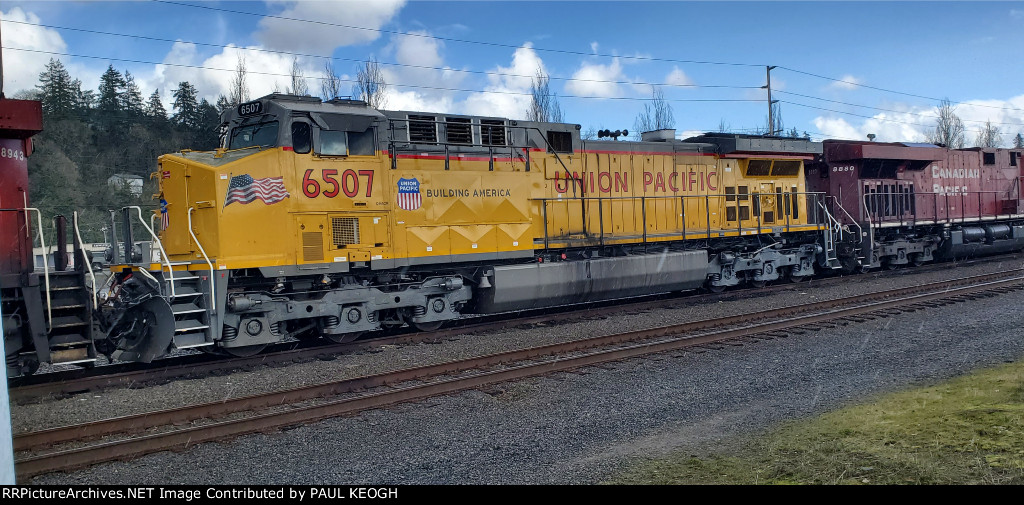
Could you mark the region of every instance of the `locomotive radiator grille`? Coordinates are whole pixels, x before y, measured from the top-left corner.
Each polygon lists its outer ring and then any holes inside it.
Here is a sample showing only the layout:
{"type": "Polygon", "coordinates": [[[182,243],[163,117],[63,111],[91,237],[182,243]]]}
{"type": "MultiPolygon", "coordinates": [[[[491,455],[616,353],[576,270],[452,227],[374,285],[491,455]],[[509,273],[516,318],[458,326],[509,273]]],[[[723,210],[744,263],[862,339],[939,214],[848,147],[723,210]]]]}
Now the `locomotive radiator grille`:
{"type": "Polygon", "coordinates": [[[332,218],[332,229],[333,243],[336,248],[340,248],[346,245],[359,244],[359,227],[358,218],[332,218]]]}

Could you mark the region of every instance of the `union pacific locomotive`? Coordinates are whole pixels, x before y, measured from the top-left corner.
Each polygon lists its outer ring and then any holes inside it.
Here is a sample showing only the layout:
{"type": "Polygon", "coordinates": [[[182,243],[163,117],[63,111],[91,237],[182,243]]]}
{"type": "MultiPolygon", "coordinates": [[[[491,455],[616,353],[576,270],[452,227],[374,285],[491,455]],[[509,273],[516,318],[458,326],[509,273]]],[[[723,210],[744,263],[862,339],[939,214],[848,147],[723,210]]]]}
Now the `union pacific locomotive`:
{"type": "MultiPolygon", "coordinates": [[[[781,278],[799,282],[822,270],[842,272],[1024,247],[1019,211],[1019,169],[999,166],[999,177],[983,163],[990,152],[1003,161],[1005,150],[951,150],[935,147],[710,134],[679,141],[671,130],[647,132],[639,142],[581,139],[579,125],[448,114],[376,110],[359,101],[273,94],[223,113],[221,148],[211,152],[184,151],[159,157],[160,207],[155,215],[127,207],[111,226],[121,237],[107,285],[98,290],[96,319],[101,330],[84,358],[101,353],[122,360],[150,361],[175,349],[194,348],[242,356],[256,353],[272,342],[321,337],[344,343],[368,332],[406,325],[429,330],[466,314],[503,312],[704,287],[715,292],[739,284],[761,285],[781,278]],[[957,206],[956,198],[969,199],[987,191],[977,207],[957,206]],[[980,159],[976,167],[952,166],[965,160],[980,159]]],[[[28,370],[31,361],[57,361],[44,340],[24,339],[7,361],[28,370]]]]}

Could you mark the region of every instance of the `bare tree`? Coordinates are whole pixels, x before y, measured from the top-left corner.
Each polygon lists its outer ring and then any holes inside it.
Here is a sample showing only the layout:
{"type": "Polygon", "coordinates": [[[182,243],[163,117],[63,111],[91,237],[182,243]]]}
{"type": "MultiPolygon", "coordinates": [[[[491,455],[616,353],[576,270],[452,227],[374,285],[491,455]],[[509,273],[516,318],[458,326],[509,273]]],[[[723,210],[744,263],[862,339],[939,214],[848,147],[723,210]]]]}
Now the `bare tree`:
{"type": "Polygon", "coordinates": [[[531,103],[527,111],[527,120],[531,121],[562,122],[563,120],[561,108],[556,95],[550,91],[550,79],[544,72],[542,68],[538,67],[536,75],[532,80],[531,85],[531,103]]]}
{"type": "Polygon", "coordinates": [[[331,60],[326,60],[324,67],[325,78],[321,82],[321,98],[326,101],[336,98],[340,95],[341,80],[334,68],[331,60]]]}
{"type": "Polygon", "coordinates": [[[944,145],[951,148],[958,149],[964,147],[964,128],[962,120],[954,113],[954,108],[948,99],[945,99],[940,102],[938,120],[934,131],[928,135],[928,141],[932,143],[944,145]]]}
{"type": "Polygon", "coordinates": [[[229,95],[226,101],[232,106],[236,106],[241,103],[249,101],[250,97],[247,82],[247,72],[246,63],[244,57],[239,54],[235,73],[231,81],[229,95]]]}
{"type": "Polygon", "coordinates": [[[636,118],[634,124],[634,131],[637,139],[641,138],[642,133],[657,130],[674,128],[675,124],[674,114],[672,106],[667,102],[661,89],[656,86],[652,86],[652,98],[650,102],[644,104],[643,110],[636,118]]]}
{"type": "Polygon", "coordinates": [[[582,133],[581,139],[586,140],[593,140],[597,139],[597,130],[593,126],[589,126],[587,130],[582,133]]]}
{"type": "Polygon", "coordinates": [[[1001,141],[1001,133],[999,128],[992,125],[990,121],[986,121],[986,125],[978,134],[975,141],[975,147],[1000,147],[1001,141]]]}
{"type": "Polygon", "coordinates": [[[353,94],[373,108],[380,109],[386,106],[387,97],[386,95],[387,85],[379,63],[376,59],[371,58],[365,62],[363,67],[357,74],[357,82],[353,89],[353,94]]]}
{"type": "Polygon", "coordinates": [[[717,130],[717,132],[723,133],[727,133],[730,129],[731,125],[730,124],[726,122],[724,118],[721,118],[717,130]]]}
{"type": "Polygon", "coordinates": [[[291,86],[288,92],[291,94],[305,96],[309,95],[309,90],[303,73],[299,65],[297,57],[293,57],[293,61],[290,74],[291,86]]]}
{"type": "Polygon", "coordinates": [[[779,103],[776,102],[771,104],[772,111],[771,120],[767,116],[765,119],[765,129],[764,134],[772,136],[783,134],[785,130],[779,103]]]}

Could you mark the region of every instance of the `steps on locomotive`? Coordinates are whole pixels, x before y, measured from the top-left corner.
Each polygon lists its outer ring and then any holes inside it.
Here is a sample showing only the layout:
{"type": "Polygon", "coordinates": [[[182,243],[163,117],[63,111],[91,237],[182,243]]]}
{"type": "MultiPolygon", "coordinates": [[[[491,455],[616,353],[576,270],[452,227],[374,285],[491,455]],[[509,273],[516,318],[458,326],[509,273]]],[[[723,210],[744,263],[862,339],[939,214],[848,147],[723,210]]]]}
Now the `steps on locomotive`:
{"type": "Polygon", "coordinates": [[[85,285],[83,274],[75,270],[49,273],[49,297],[50,331],[48,337],[50,349],[50,361],[54,364],[65,364],[95,362],[96,352],[93,343],[93,327],[90,303],[91,295],[85,285]]]}
{"type": "Polygon", "coordinates": [[[174,346],[179,349],[213,346],[213,336],[206,305],[208,301],[204,294],[209,293],[203,289],[204,280],[202,275],[197,275],[192,272],[175,270],[173,280],[167,274],[165,277],[166,288],[165,294],[169,299],[172,294],[169,284],[174,283],[173,299],[170,300],[171,307],[175,322],[174,346]]]}

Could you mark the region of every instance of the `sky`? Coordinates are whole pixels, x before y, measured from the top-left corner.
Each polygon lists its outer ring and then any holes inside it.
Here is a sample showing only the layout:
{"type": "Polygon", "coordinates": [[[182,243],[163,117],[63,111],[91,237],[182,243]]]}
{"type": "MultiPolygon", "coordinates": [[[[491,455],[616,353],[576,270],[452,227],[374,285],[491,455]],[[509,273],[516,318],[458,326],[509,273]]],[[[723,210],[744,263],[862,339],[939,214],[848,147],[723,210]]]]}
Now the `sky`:
{"type": "Polygon", "coordinates": [[[532,78],[540,71],[548,75],[566,122],[580,124],[583,129],[630,129],[657,87],[673,108],[678,138],[721,129],[747,134],[767,123],[766,66],[771,66],[772,99],[778,100],[784,127],[820,138],[863,139],[873,133],[878,141],[923,142],[934,126],[937,105],[947,98],[964,121],[968,146],[987,122],[1000,129],[1004,147],[1024,128],[1024,2],[686,2],[590,1],[444,2],[399,0],[355,1],[38,1],[0,1],[4,93],[9,97],[37,85],[40,72],[50,58],[59,59],[86,88],[96,89],[107,66],[132,73],[146,98],[157,89],[170,111],[172,91],[188,80],[211,102],[227,92],[240,57],[245,61],[251,98],[288,88],[293,60],[298,62],[311,93],[318,94],[327,61],[343,79],[352,81],[365,59],[380,61],[388,87],[386,109],[525,118],[532,78]]]}

